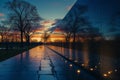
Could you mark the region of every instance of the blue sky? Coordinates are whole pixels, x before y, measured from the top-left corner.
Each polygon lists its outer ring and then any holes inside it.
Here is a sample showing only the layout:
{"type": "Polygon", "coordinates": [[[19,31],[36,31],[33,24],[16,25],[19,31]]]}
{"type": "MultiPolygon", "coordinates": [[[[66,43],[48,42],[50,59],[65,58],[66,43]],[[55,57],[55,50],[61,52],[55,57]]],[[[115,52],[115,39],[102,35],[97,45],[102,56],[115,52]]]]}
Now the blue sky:
{"type": "Polygon", "coordinates": [[[51,19],[54,20],[52,19],[62,18],[66,15],[69,10],[68,9],[70,6],[74,4],[76,0],[27,0],[29,1],[35,5],[37,6],[39,13],[43,18],[47,19],[51,19]]]}
{"type": "MultiPolygon", "coordinates": [[[[47,20],[61,19],[66,15],[69,10],[69,8],[77,1],[75,0],[25,0],[36,6],[41,17],[42,17],[47,20]]],[[[4,3],[8,1],[9,0],[0,0],[0,21],[2,19],[3,20],[5,16],[6,16],[8,12],[7,13],[7,9],[3,8],[4,7],[4,3]]]]}

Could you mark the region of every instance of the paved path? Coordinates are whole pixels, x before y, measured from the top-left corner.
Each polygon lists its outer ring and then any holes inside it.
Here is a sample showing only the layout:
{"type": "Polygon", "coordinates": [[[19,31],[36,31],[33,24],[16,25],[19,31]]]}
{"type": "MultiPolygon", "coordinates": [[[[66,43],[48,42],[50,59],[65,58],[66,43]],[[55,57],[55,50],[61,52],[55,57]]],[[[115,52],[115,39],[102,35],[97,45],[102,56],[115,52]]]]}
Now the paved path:
{"type": "Polygon", "coordinates": [[[16,56],[9,59],[0,63],[0,80],[99,80],[95,78],[94,77],[78,67],[68,62],[52,51],[46,47],[42,46],[38,46],[28,51],[16,56]],[[77,72],[78,70],[78,74],[77,72]]]}

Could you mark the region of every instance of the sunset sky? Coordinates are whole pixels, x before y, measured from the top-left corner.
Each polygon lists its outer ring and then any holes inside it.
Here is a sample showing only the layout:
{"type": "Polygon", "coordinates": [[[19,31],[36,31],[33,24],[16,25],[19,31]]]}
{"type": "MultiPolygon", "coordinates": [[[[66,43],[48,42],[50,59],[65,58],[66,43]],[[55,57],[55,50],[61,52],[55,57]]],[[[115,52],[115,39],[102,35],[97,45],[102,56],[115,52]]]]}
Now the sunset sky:
{"type": "MultiPolygon", "coordinates": [[[[93,26],[101,28],[102,32],[104,33],[109,29],[106,27],[109,27],[110,20],[113,15],[116,15],[117,12],[120,12],[120,0],[78,0],[80,4],[84,4],[88,6],[88,10],[86,14],[87,14],[86,17],[88,17],[88,18],[93,25],[93,26]]],[[[36,6],[41,17],[45,19],[45,21],[41,22],[42,25],[49,26],[53,24],[55,19],[63,19],[66,15],[77,0],[25,0],[36,6]]],[[[5,2],[10,1],[8,0],[0,0],[0,21],[3,20],[5,20],[6,16],[9,11],[3,7],[6,7],[4,6],[5,2]]]]}
{"type": "MultiPolygon", "coordinates": [[[[41,17],[47,20],[62,19],[67,13],[72,6],[76,1],[77,0],[25,0],[36,6],[41,17]]],[[[3,20],[6,16],[8,12],[8,10],[4,8],[4,6],[5,8],[4,3],[10,0],[0,0],[0,20],[3,20]]]]}

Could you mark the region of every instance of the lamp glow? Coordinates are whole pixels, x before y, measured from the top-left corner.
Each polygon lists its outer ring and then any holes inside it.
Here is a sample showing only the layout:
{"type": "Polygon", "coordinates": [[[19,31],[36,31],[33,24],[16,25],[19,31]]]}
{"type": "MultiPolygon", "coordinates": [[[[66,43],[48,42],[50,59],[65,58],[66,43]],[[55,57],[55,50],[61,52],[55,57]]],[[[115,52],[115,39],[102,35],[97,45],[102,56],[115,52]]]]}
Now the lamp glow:
{"type": "Polygon", "coordinates": [[[74,65],[71,64],[68,66],[72,67],[74,65]]]}
{"type": "Polygon", "coordinates": [[[79,75],[81,71],[78,69],[77,72],[79,75]]]}
{"type": "Polygon", "coordinates": [[[103,74],[104,78],[105,77],[109,76],[107,74],[103,74]]]}

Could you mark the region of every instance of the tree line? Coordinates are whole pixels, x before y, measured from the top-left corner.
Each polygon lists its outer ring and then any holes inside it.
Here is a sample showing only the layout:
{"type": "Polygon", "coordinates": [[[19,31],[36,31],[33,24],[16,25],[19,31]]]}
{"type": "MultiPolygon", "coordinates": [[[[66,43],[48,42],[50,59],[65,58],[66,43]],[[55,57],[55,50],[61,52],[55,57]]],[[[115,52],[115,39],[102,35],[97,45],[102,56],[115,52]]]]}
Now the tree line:
{"type": "Polygon", "coordinates": [[[36,6],[35,6],[28,2],[23,0],[11,0],[13,1],[9,1],[5,3],[6,8],[5,6],[5,8],[8,9],[9,13],[8,15],[8,19],[6,21],[2,22],[2,25],[0,25],[0,35],[2,36],[2,40],[1,41],[5,40],[4,39],[5,34],[6,36],[6,31],[7,33],[10,29],[11,32],[15,32],[15,31],[20,33],[20,40],[22,45],[23,41],[24,35],[26,39],[26,43],[27,41],[29,44],[30,40],[30,37],[32,33],[36,29],[39,27],[39,21],[43,19],[39,16],[36,6]],[[7,23],[7,25],[4,24],[7,23]]]}

